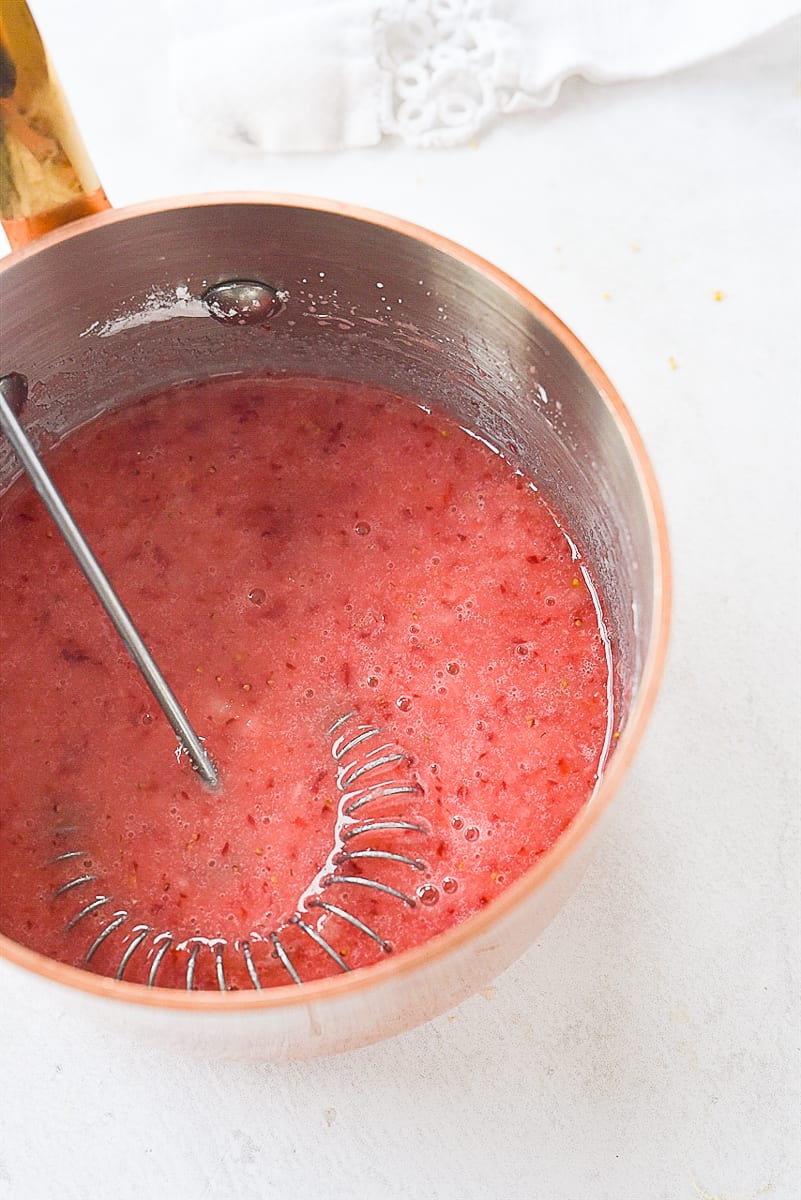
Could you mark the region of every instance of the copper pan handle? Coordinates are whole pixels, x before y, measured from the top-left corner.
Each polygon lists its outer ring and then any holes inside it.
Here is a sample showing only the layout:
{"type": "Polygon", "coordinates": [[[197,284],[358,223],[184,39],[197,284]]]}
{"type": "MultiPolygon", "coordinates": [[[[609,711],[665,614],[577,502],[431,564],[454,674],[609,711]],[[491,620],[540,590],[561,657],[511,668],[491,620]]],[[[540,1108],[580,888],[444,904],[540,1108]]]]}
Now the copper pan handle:
{"type": "Polygon", "coordinates": [[[76,219],[111,207],[89,158],[34,21],[24,0],[0,0],[0,219],[13,250],[19,248],[44,233],[76,219]]]}

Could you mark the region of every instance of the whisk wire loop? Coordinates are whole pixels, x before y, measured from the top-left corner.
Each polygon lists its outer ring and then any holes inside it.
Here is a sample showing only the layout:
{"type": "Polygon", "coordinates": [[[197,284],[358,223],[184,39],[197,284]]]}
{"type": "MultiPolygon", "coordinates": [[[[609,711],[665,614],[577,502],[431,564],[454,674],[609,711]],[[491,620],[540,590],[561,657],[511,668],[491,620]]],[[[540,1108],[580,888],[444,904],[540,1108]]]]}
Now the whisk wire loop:
{"type": "MultiPolygon", "coordinates": [[[[131,977],[135,957],[140,949],[148,961],[146,987],[158,987],[169,952],[186,954],[182,979],[187,991],[195,989],[201,957],[211,952],[213,978],[220,992],[229,990],[231,978],[246,978],[256,991],[265,987],[255,951],[256,944],[266,944],[295,985],[303,982],[298,955],[305,945],[316,947],[343,973],[352,969],[322,923],[332,917],[377,945],[384,954],[393,952],[391,943],[340,899],[331,900],[333,888],[340,894],[372,893],[386,896],[413,910],[417,906],[414,896],[368,871],[382,864],[418,873],[428,870],[424,859],[381,844],[388,834],[424,837],[431,833],[426,823],[415,816],[377,811],[375,818],[353,817],[364,806],[424,794],[421,786],[411,775],[411,759],[393,743],[384,741],[379,726],[359,724],[355,712],[350,712],[330,726],[329,735],[335,735],[331,753],[337,764],[337,783],[341,796],[335,828],[335,844],[322,870],[300,899],[296,911],[274,929],[263,932],[253,931],[248,939],[229,944],[224,937],[204,937],[194,934],[178,942],[170,931],[157,932],[149,923],[131,924],[134,918],[129,907],[118,907],[102,925],[82,958],[87,966],[117,934],[124,941],[113,975],[117,980],[131,977]],[[244,972],[230,974],[231,956],[239,956],[244,972]],[[410,776],[396,777],[400,763],[406,763],[410,776]],[[376,739],[379,744],[369,751],[368,746],[376,739]],[[289,937],[295,929],[302,939],[289,937]],[[357,784],[367,775],[371,782],[357,784]]],[[[67,879],[50,894],[53,902],[61,902],[75,890],[98,881],[102,874],[83,872],[67,879]]],[[[95,895],[72,916],[65,928],[68,933],[93,913],[114,902],[111,895],[95,895]]],[[[51,868],[67,868],[80,859],[89,859],[87,850],[65,849],[47,861],[51,868]]],[[[78,827],[70,825],[54,831],[58,838],[80,835],[78,827]]]]}

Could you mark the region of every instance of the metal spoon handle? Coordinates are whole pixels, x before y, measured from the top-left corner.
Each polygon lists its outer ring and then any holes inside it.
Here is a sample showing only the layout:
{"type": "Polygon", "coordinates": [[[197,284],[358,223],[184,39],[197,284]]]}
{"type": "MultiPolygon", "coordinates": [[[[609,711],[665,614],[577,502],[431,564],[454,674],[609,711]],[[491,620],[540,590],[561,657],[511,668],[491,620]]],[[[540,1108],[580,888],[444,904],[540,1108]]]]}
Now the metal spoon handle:
{"type": "Polygon", "coordinates": [[[201,778],[212,787],[218,786],[219,781],[217,771],[184,712],[148,650],[126,610],[92,552],[15,415],[27,397],[27,379],[20,374],[12,373],[0,378],[0,426],[80,567],[177,736],[180,745],[187,754],[201,778]]]}

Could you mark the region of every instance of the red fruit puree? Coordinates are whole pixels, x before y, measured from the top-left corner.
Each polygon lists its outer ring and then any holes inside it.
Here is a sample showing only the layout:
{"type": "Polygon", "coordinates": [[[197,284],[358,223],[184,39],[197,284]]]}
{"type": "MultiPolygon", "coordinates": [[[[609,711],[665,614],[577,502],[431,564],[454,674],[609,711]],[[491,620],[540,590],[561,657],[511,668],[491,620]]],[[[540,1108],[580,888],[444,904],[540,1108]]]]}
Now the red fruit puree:
{"type": "Polygon", "coordinates": [[[222,787],[214,794],[199,781],[87,585],[27,482],[18,480],[2,498],[2,612],[0,792],[2,871],[0,929],[15,940],[66,963],[163,987],[265,987],[366,965],[431,938],[485,906],[552,845],[592,794],[611,733],[609,648],[590,575],[529,480],[451,420],[376,388],[326,380],[225,380],[176,387],[86,425],[48,454],[54,479],[219,769],[222,787]]]}

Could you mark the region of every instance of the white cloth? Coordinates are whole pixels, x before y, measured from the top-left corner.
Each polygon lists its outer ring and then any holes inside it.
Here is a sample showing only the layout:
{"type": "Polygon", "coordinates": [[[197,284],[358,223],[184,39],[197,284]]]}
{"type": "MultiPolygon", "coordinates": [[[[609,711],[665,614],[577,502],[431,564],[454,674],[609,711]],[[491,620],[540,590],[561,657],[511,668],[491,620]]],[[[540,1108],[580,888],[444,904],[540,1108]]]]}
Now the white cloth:
{"type": "Polygon", "coordinates": [[[597,83],[646,78],[672,71],[728,50],[801,11],[801,0],[260,0],[255,4],[220,4],[218,0],[172,0],[171,80],[176,104],[209,146],[234,150],[287,151],[333,150],[376,144],[387,134],[420,146],[447,146],[467,141],[498,116],[554,103],[563,80],[575,74],[597,83]]]}

